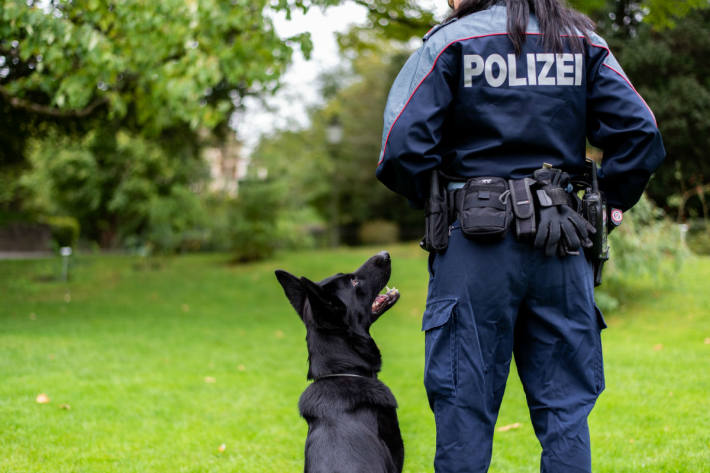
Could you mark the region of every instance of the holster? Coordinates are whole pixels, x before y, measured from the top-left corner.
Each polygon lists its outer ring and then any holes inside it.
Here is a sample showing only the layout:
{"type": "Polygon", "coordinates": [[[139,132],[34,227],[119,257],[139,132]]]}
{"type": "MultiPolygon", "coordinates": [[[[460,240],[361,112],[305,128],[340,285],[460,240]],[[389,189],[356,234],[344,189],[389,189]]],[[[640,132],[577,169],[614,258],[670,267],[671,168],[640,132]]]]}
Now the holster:
{"type": "Polygon", "coordinates": [[[535,205],[531,188],[535,183],[534,179],[528,178],[513,180],[508,181],[511,196],[513,211],[515,218],[516,235],[519,240],[528,240],[534,238],[537,230],[536,226],[535,205]]]}
{"type": "Polygon", "coordinates": [[[425,204],[425,233],[424,237],[420,243],[420,246],[427,251],[443,251],[447,249],[449,236],[449,220],[450,210],[448,193],[445,187],[441,186],[438,171],[432,170],[430,180],[430,191],[429,196],[425,204]]]}

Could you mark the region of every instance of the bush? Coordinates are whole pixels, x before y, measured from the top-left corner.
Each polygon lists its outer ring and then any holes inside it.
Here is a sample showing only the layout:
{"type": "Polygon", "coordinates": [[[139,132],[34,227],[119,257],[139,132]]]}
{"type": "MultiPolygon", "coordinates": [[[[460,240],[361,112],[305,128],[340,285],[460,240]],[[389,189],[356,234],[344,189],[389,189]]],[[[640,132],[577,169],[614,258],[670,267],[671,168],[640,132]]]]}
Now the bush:
{"type": "Polygon", "coordinates": [[[397,223],[384,220],[372,220],[361,225],[358,234],[360,243],[367,245],[386,244],[392,244],[399,241],[399,228],[397,223]]]}
{"type": "Polygon", "coordinates": [[[201,249],[205,238],[204,232],[199,229],[204,220],[205,211],[198,197],[186,187],[180,186],[174,186],[171,190],[169,195],[163,196],[153,196],[150,200],[148,206],[148,217],[147,228],[145,232],[145,240],[150,247],[159,252],[170,253],[182,250],[195,251],[201,249]]]}
{"type": "Polygon", "coordinates": [[[314,209],[307,206],[296,209],[287,209],[283,207],[277,222],[278,246],[280,248],[292,250],[305,249],[310,249],[327,245],[327,228],[314,209]]]}
{"type": "Polygon", "coordinates": [[[153,141],[123,131],[117,132],[109,127],[70,137],[55,133],[33,140],[28,149],[28,168],[19,180],[26,197],[23,201],[23,210],[41,215],[70,215],[80,222],[83,236],[99,243],[104,247],[115,247],[121,245],[138,247],[153,245],[160,251],[171,251],[180,247],[183,231],[196,224],[194,207],[200,202],[190,190],[203,174],[205,164],[188,151],[167,150],[165,143],[153,141]]]}
{"type": "Polygon", "coordinates": [[[630,286],[642,282],[653,288],[658,288],[672,283],[672,278],[677,274],[687,253],[683,245],[679,226],[665,217],[663,211],[657,207],[644,195],[632,210],[625,214],[623,224],[609,235],[610,259],[604,269],[604,284],[597,290],[597,302],[602,310],[611,311],[619,305],[619,299],[630,286]]]}
{"type": "Polygon", "coordinates": [[[51,216],[45,218],[44,221],[50,227],[53,240],[57,247],[76,247],[80,233],[80,226],[78,221],[76,218],[68,216],[51,216]]]}
{"type": "Polygon", "coordinates": [[[700,255],[710,255],[710,230],[707,224],[702,220],[696,220],[691,222],[690,221],[687,237],[687,244],[689,249],[694,253],[700,255]]]}
{"type": "Polygon", "coordinates": [[[272,256],[278,245],[279,237],[277,225],[280,205],[278,195],[271,184],[260,181],[246,181],[240,186],[238,199],[233,200],[228,217],[231,247],[236,261],[243,262],[260,260],[272,256]]]}
{"type": "Polygon", "coordinates": [[[710,232],[705,232],[701,233],[697,233],[688,235],[687,243],[690,250],[694,253],[698,255],[710,255],[710,232]]]}

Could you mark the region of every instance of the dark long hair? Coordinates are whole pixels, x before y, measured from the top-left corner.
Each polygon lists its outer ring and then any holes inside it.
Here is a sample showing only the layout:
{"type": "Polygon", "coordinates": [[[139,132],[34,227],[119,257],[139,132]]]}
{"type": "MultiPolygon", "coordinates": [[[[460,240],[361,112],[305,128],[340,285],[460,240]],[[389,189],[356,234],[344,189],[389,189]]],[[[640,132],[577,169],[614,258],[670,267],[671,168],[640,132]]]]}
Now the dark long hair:
{"type": "MultiPolygon", "coordinates": [[[[534,13],[538,19],[544,47],[553,52],[561,53],[563,49],[563,35],[569,35],[574,49],[581,49],[581,40],[578,36],[580,33],[586,37],[595,27],[594,22],[583,14],[562,4],[565,0],[505,0],[507,11],[507,28],[508,34],[517,54],[521,53],[523,45],[526,39],[526,33],[530,12],[534,13]]],[[[469,14],[488,9],[502,0],[462,0],[458,8],[454,10],[447,19],[460,18],[469,14]]]]}

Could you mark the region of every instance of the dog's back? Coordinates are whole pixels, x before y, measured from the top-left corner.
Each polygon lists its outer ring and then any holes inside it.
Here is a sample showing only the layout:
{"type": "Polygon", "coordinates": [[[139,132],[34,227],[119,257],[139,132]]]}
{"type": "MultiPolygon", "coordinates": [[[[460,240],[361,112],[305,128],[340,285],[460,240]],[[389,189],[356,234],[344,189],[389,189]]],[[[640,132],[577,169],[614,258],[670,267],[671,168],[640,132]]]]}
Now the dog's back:
{"type": "Polygon", "coordinates": [[[309,428],[306,444],[306,462],[304,472],[309,473],[398,473],[402,470],[404,452],[396,412],[396,401],[390,390],[380,381],[373,378],[334,377],[320,380],[307,388],[302,395],[299,404],[301,415],[307,420],[309,428]]]}

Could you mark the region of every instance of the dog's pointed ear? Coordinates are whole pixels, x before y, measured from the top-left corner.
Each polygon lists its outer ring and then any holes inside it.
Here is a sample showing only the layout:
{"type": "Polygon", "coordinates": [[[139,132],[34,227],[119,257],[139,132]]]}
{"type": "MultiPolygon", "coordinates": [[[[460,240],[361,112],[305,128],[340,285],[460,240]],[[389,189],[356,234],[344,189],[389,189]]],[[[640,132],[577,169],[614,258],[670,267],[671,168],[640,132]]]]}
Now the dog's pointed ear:
{"type": "Polygon", "coordinates": [[[306,299],[306,291],[299,278],[283,270],[276,270],[275,273],[277,279],[283,288],[286,296],[291,304],[302,319],[304,318],[304,307],[306,299]]]}
{"type": "Polygon", "coordinates": [[[313,319],[318,326],[328,329],[341,328],[345,326],[344,317],[346,313],[346,307],[340,299],[336,295],[331,293],[315,283],[302,276],[301,282],[305,290],[307,298],[311,308],[313,319]]]}

